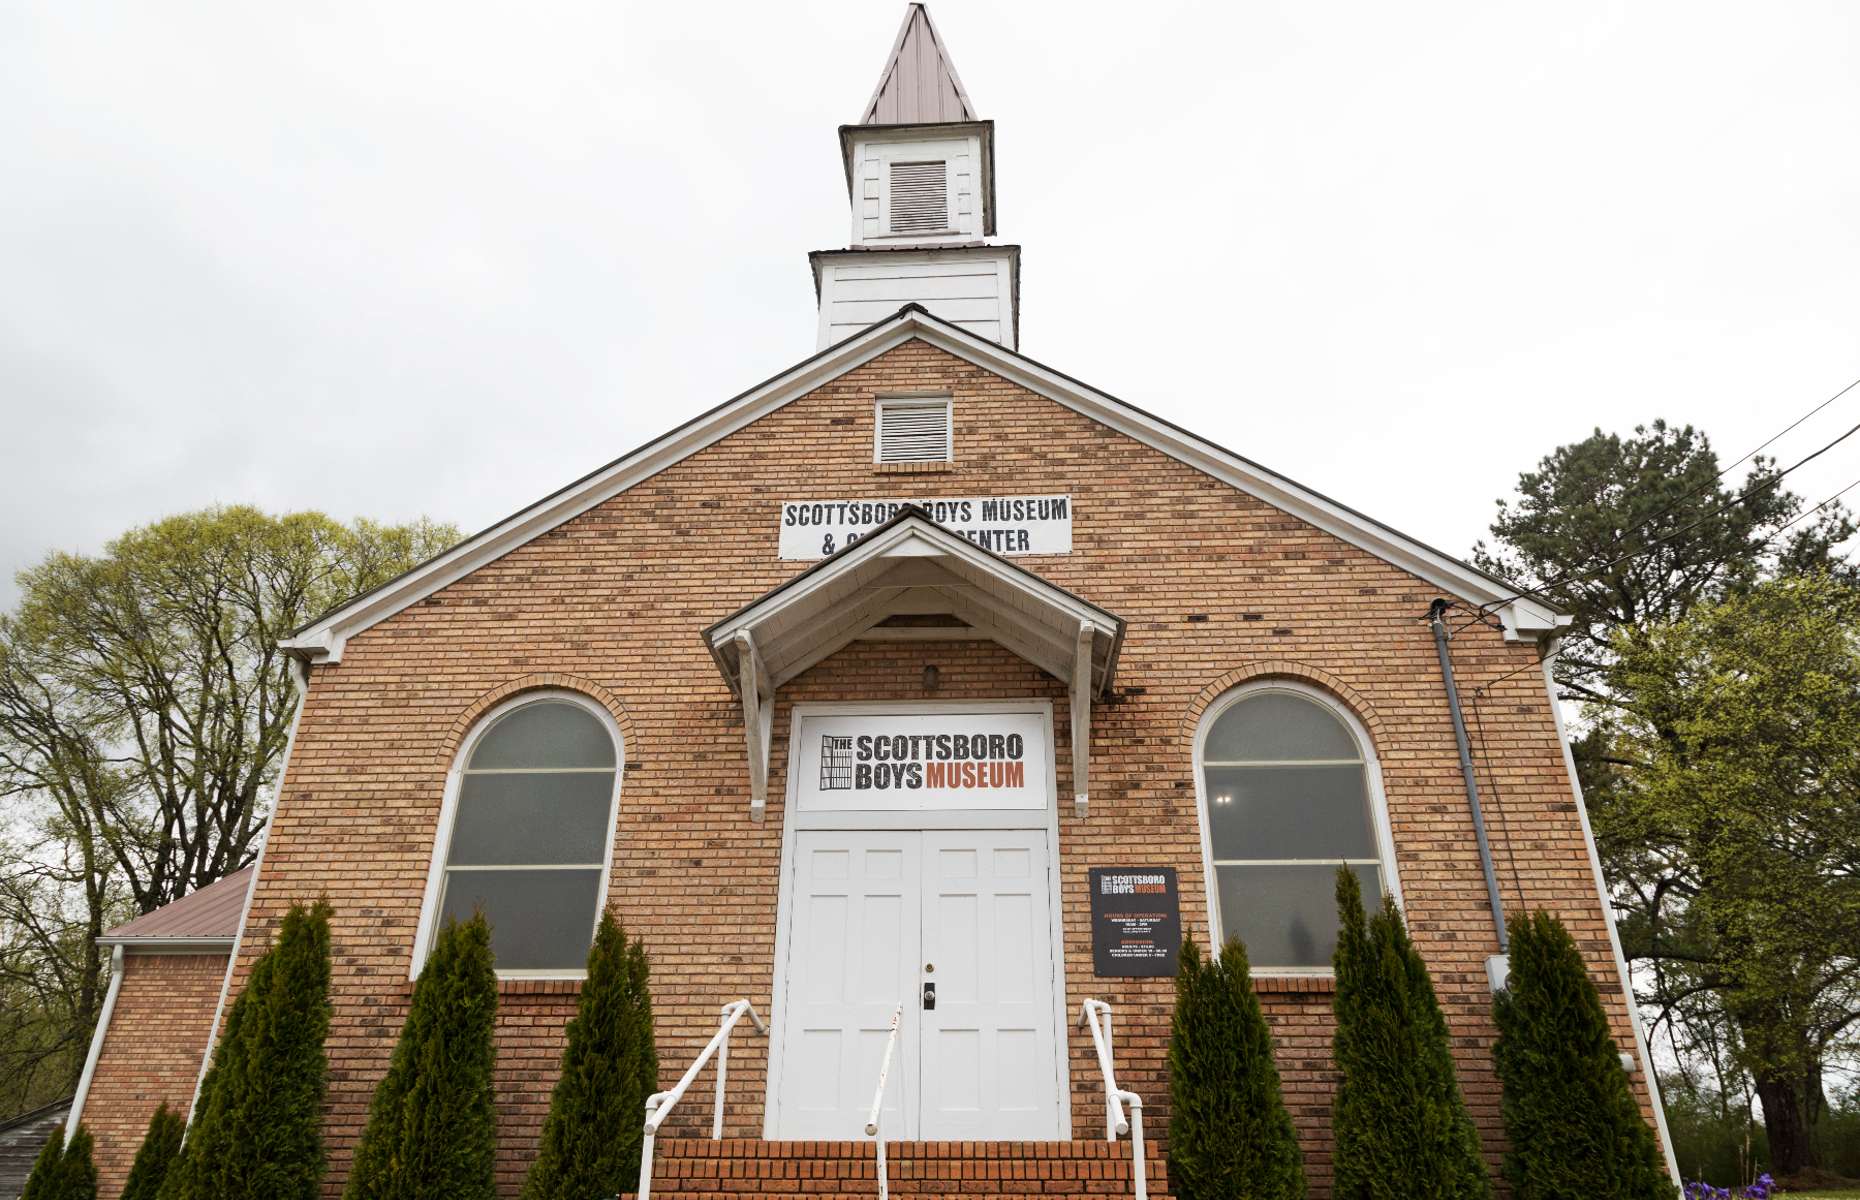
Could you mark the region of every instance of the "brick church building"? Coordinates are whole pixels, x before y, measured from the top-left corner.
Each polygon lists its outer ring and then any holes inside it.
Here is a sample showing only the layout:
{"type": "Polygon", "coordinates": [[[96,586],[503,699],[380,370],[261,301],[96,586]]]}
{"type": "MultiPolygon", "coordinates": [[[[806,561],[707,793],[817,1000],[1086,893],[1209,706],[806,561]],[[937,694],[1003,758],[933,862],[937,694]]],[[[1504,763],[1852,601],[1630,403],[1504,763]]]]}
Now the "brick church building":
{"type": "Polygon", "coordinates": [[[1659,1108],[1549,672],[1563,616],[1508,584],[1021,351],[1019,247],[996,240],[994,124],[978,115],[925,8],[913,3],[861,120],[838,130],[851,211],[849,245],[811,254],[819,343],[800,361],[293,634],[303,691],[266,842],[254,868],[110,934],[117,971],[74,1114],[97,1133],[106,1195],[115,1195],[155,1104],[188,1106],[225,1007],[292,902],[326,897],[334,908],[327,1191],[338,1193],[434,931],[448,917],[486,910],[498,960],[499,1179],[513,1197],[533,1154],[597,914],[610,909],[649,947],[664,1088],[686,1071],[738,999],[756,1009],[732,1031],[717,1143],[710,1069],[668,1118],[657,1148],[654,1193],[874,1191],[868,1113],[894,1012],[901,1014],[882,1116],[895,1178],[950,1179],[948,1191],[1130,1194],[1129,1138],[1107,1142],[1107,1077],[1083,1012],[1107,1013],[1115,1083],[1146,1104],[1151,1188],[1166,1188],[1167,1046],[1176,940],[1245,939],[1316,1197],[1328,1195],[1335,871],[1400,900],[1446,1009],[1465,1094],[1495,1165],[1502,1148],[1489,1002],[1502,970],[1500,915],[1544,907],[1564,919],[1586,954],[1650,1122],[1659,1108]]]}

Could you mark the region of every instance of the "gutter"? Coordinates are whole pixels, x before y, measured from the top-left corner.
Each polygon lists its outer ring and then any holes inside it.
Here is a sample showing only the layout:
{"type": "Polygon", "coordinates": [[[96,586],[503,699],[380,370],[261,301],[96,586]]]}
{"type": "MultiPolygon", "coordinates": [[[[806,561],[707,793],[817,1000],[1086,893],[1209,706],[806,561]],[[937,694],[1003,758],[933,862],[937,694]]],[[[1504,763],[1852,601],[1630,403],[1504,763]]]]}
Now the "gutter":
{"type": "Polygon", "coordinates": [[[79,1129],[83,1109],[118,997],[123,976],[125,951],[123,945],[117,944],[112,948],[110,981],[82,1071],[73,1098],[65,1132],[67,1142],[79,1129]]]}

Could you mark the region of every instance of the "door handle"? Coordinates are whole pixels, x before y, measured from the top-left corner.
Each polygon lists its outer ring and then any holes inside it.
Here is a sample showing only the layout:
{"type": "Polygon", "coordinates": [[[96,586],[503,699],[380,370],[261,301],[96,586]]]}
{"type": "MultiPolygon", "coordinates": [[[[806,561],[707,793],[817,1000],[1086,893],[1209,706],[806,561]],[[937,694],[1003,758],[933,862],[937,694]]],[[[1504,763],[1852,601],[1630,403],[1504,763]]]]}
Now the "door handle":
{"type": "Polygon", "coordinates": [[[936,984],[932,981],[923,983],[922,998],[922,1008],[927,1011],[936,1009],[936,984]]]}

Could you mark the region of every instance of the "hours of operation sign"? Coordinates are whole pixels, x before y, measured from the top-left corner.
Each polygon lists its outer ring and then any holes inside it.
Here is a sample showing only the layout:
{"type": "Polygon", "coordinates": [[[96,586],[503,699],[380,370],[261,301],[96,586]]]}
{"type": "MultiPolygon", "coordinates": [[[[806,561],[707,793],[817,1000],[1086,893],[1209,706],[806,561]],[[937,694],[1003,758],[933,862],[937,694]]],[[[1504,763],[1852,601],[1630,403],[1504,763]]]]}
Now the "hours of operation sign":
{"type": "Polygon", "coordinates": [[[1094,974],[1101,977],[1134,977],[1175,975],[1182,941],[1175,868],[1173,867],[1091,868],[1089,874],[1093,939],[1094,974]]]}
{"type": "Polygon", "coordinates": [[[879,500],[791,500],[781,502],[779,556],[786,560],[822,559],[852,544],[911,504],[926,511],[933,521],[983,548],[1002,555],[1064,554],[1072,551],[1072,509],[1069,495],[1016,496],[879,500]]]}

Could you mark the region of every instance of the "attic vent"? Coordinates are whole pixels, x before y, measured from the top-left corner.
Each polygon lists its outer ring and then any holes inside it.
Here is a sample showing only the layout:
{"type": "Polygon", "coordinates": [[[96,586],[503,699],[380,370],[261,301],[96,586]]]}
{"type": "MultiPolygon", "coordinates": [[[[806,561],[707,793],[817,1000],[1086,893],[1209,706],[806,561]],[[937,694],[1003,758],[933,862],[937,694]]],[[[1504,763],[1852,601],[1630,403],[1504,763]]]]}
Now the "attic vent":
{"type": "Polygon", "coordinates": [[[877,405],[876,461],[880,463],[911,462],[939,462],[952,460],[951,403],[947,397],[926,398],[914,397],[899,399],[880,399],[877,405]]]}
{"type": "Polygon", "coordinates": [[[947,165],[945,161],[895,162],[890,164],[890,232],[896,234],[944,231],[949,227],[947,187],[947,165]]]}

